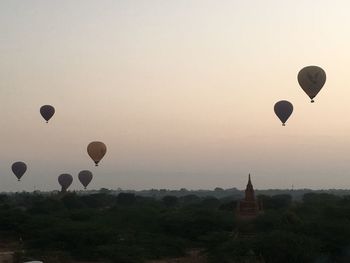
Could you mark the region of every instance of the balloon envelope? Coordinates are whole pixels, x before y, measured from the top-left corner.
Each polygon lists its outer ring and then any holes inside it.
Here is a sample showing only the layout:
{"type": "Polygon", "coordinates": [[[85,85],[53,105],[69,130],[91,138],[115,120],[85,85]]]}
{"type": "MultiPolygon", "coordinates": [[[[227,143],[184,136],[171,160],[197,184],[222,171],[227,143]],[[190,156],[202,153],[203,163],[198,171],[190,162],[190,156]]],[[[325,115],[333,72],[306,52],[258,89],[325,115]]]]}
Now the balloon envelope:
{"type": "Polygon", "coordinates": [[[105,144],[103,142],[95,141],[93,142],[92,142],[88,145],[87,150],[88,154],[95,163],[96,166],[98,166],[98,164],[102,158],[103,158],[106,153],[107,149],[105,144]]]}
{"type": "Polygon", "coordinates": [[[84,187],[86,190],[86,188],[91,181],[93,177],[92,173],[91,172],[87,170],[82,170],[84,171],[80,171],[78,175],[79,180],[84,187]]]}
{"type": "Polygon", "coordinates": [[[71,184],[72,184],[73,178],[70,174],[61,174],[60,176],[59,174],[58,181],[62,188],[62,191],[66,191],[71,184]]]}
{"type": "Polygon", "coordinates": [[[54,114],[55,112],[55,108],[53,106],[49,105],[45,105],[40,108],[40,112],[42,116],[46,121],[47,122],[49,121],[54,114]]]}
{"type": "Polygon", "coordinates": [[[293,111],[293,106],[291,102],[284,100],[280,100],[282,101],[278,101],[274,106],[274,111],[277,116],[281,121],[283,126],[285,126],[285,123],[291,115],[293,111]]]}
{"type": "Polygon", "coordinates": [[[313,98],[318,94],[324,85],[326,81],[326,75],[325,71],[321,68],[317,66],[307,66],[300,70],[298,74],[298,80],[299,84],[306,94],[310,97],[312,103],[313,102],[314,102],[313,98]]]}
{"type": "Polygon", "coordinates": [[[18,162],[16,162],[12,164],[12,170],[16,177],[17,177],[17,178],[19,182],[22,176],[23,176],[27,169],[27,167],[25,163],[20,161],[18,162]]]}

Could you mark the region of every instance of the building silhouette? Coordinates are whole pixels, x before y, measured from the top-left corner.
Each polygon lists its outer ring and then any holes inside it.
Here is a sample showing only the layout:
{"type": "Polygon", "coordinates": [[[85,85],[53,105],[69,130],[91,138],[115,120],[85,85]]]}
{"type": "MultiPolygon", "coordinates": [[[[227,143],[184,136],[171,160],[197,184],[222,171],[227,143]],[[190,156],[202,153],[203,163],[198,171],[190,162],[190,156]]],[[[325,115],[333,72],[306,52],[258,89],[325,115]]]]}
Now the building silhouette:
{"type": "Polygon", "coordinates": [[[263,208],[262,203],[257,200],[256,201],[254,189],[251,181],[251,177],[249,173],[249,175],[248,181],[245,192],[245,197],[244,199],[237,202],[237,217],[240,219],[253,219],[263,212],[263,208]]]}

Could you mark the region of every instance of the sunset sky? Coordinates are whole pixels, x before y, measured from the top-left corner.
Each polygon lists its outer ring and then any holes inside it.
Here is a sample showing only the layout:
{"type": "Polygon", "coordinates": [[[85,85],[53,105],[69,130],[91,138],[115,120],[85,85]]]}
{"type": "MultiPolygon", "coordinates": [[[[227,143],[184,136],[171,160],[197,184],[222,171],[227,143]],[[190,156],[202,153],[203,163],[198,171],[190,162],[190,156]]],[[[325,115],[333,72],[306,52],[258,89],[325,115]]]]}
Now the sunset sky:
{"type": "Polygon", "coordinates": [[[243,189],[246,185],[248,173],[252,174],[253,186],[258,189],[277,188],[350,188],[350,106],[350,34],[349,1],[301,1],[169,0],[40,0],[0,0],[0,120],[1,126],[0,191],[25,191],[59,189],[57,178],[60,173],[71,173],[75,179],[70,189],[83,189],[76,177],[79,170],[90,169],[95,176],[88,189],[111,188],[136,189],[165,188],[212,189],[216,187],[243,189]],[[308,65],[318,65],[326,71],[327,82],[312,104],[297,82],[298,70],[308,65]],[[103,141],[107,146],[107,154],[96,169],[86,152],[87,143],[96,140],[103,141]],[[294,104],[294,111],[284,128],[273,112],[274,103],[284,98],[294,104]],[[25,161],[29,168],[20,183],[11,172],[11,164],[16,161],[25,161]],[[57,112],[47,125],[40,115],[39,107],[51,103],[57,112]]]}

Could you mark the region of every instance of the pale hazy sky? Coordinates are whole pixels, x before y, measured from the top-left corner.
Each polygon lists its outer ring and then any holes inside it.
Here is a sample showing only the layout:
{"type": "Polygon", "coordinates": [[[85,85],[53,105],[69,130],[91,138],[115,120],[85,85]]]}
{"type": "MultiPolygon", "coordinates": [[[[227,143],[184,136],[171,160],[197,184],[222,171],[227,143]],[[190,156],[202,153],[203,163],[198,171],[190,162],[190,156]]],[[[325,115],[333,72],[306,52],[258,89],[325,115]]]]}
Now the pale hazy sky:
{"type": "Polygon", "coordinates": [[[65,0],[0,0],[0,118],[1,126],[0,191],[49,190],[58,189],[57,176],[62,173],[70,173],[75,177],[71,189],[83,189],[77,179],[77,173],[85,168],[91,170],[95,177],[88,188],[97,190],[101,187],[131,189],[164,188],[175,189],[183,187],[191,189],[222,187],[245,187],[248,173],[251,173],[255,188],[304,188],[350,188],[350,182],[350,105],[348,101],[350,94],[350,34],[349,1],[301,1],[167,0],[83,0],[79,1],[65,0]],[[327,72],[327,82],[313,105],[299,86],[296,77],[299,70],[308,65],[319,65],[327,72]],[[97,169],[85,151],[87,144],[94,140],[101,140],[107,144],[107,154],[97,169]],[[285,98],[294,104],[294,114],[283,128],[273,111],[274,102],[285,98]],[[20,183],[11,172],[11,163],[20,160],[26,162],[29,168],[20,183]],[[45,124],[39,113],[40,105],[52,104],[57,110],[49,124],[45,124]]]}

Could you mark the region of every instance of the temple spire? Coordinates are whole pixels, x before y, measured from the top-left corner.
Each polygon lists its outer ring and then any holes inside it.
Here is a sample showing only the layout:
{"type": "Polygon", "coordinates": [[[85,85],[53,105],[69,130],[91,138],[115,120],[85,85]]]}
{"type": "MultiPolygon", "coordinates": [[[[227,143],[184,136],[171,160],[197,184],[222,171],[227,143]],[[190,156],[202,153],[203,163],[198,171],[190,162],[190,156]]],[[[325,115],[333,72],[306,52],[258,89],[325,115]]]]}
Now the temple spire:
{"type": "Polygon", "coordinates": [[[244,219],[254,218],[260,213],[262,213],[262,204],[261,202],[256,200],[254,190],[251,179],[251,175],[249,173],[248,178],[248,182],[245,191],[245,198],[237,203],[237,209],[239,218],[244,219]]]}
{"type": "Polygon", "coordinates": [[[245,200],[253,201],[255,200],[255,196],[253,186],[251,181],[251,177],[249,173],[248,180],[248,181],[245,192],[245,200]]]}
{"type": "Polygon", "coordinates": [[[248,181],[246,189],[247,190],[253,191],[253,186],[251,181],[251,177],[249,173],[248,181]]]}

